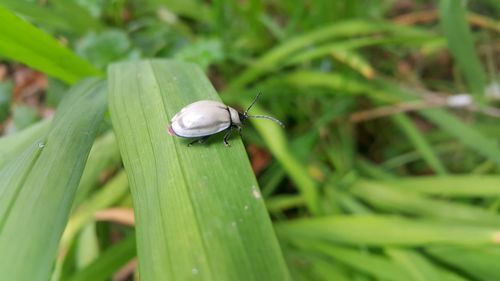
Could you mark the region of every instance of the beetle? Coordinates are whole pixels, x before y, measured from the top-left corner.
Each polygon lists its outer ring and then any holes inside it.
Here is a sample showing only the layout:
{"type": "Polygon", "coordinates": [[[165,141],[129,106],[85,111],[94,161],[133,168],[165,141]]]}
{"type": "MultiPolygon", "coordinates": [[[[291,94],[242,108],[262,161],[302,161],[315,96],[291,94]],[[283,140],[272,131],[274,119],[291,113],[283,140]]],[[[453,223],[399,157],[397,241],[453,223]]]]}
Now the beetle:
{"type": "Polygon", "coordinates": [[[242,113],[233,108],[226,105],[221,102],[210,100],[203,100],[192,103],[181,109],[171,120],[170,125],[167,130],[170,135],[185,138],[198,138],[187,145],[190,146],[196,142],[201,143],[205,142],[209,137],[223,131],[227,131],[223,139],[225,145],[229,146],[228,140],[234,128],[240,133],[245,120],[249,118],[263,118],[271,120],[284,127],[283,123],[275,118],[269,116],[257,115],[254,116],[248,115],[248,112],[256,102],[261,94],[259,93],[247,109],[242,113]]]}

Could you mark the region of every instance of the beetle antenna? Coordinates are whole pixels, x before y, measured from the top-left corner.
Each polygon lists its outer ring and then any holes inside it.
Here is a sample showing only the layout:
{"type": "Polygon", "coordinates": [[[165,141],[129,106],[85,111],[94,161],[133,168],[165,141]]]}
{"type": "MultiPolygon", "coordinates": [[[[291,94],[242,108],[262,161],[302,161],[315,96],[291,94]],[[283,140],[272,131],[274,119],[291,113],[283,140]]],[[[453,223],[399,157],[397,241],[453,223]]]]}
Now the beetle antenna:
{"type": "Polygon", "coordinates": [[[260,96],[261,94],[261,92],[259,92],[256,97],[255,97],[253,101],[247,109],[245,110],[244,114],[245,116],[249,113],[248,112],[256,102],[260,96]]]}
{"type": "Polygon", "coordinates": [[[254,116],[250,116],[246,115],[247,118],[263,118],[271,120],[278,124],[282,127],[284,128],[285,126],[282,122],[275,118],[268,116],[258,115],[254,116]]]}

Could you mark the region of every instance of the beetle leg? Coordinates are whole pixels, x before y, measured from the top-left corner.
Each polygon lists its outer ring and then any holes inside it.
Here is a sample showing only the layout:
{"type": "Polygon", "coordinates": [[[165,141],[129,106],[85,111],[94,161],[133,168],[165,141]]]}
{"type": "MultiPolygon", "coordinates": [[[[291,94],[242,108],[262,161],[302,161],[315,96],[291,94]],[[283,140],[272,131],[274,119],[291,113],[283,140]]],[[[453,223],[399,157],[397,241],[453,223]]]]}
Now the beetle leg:
{"type": "Polygon", "coordinates": [[[194,140],[188,144],[188,147],[192,146],[195,143],[199,143],[201,144],[205,142],[210,136],[204,136],[204,137],[197,139],[194,140]]]}
{"type": "Polygon", "coordinates": [[[230,127],[225,135],[223,140],[225,145],[225,146],[229,147],[230,145],[228,141],[228,139],[230,136],[232,132],[232,129],[234,128],[230,127]]]}

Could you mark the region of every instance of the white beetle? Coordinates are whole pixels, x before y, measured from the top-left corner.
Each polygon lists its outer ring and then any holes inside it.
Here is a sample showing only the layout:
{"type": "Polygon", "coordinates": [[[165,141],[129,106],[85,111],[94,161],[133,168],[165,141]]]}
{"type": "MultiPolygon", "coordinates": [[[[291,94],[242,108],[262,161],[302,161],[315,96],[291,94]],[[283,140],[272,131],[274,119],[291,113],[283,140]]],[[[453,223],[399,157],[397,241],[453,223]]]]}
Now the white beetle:
{"type": "Polygon", "coordinates": [[[222,131],[227,130],[224,136],[224,145],[229,146],[228,140],[234,128],[240,133],[244,121],[249,118],[265,118],[273,121],[284,127],[283,123],[273,117],[267,116],[251,116],[247,113],[255,103],[260,95],[259,93],[248,108],[247,110],[242,113],[218,101],[206,100],[197,101],[186,106],[171,119],[171,124],[168,128],[168,133],[173,136],[188,138],[198,138],[187,145],[189,146],[196,142],[202,143],[211,136],[222,131]]]}

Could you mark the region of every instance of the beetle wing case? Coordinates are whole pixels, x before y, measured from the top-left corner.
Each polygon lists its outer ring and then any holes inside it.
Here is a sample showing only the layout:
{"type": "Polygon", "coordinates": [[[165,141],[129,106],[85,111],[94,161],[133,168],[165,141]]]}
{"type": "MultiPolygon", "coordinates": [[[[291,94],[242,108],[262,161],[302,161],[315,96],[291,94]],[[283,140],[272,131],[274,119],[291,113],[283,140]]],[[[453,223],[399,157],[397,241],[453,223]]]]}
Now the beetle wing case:
{"type": "Polygon", "coordinates": [[[171,121],[171,125],[168,129],[170,134],[174,133],[175,135],[188,138],[201,137],[215,134],[224,130],[231,126],[231,117],[227,106],[220,102],[207,100],[202,100],[188,105],[173,117],[171,121]]]}

